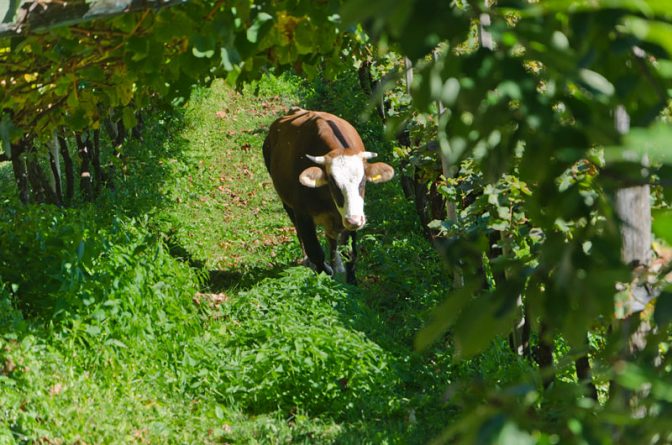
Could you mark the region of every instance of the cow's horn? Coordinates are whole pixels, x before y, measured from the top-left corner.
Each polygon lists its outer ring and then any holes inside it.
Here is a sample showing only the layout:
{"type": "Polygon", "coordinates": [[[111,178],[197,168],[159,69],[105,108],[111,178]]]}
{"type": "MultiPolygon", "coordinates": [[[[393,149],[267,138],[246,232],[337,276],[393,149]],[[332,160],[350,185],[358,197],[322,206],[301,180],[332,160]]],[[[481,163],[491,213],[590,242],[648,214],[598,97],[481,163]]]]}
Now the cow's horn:
{"type": "Polygon", "coordinates": [[[324,165],[325,161],[325,157],[323,156],[316,156],[308,155],[308,154],[305,156],[313,162],[319,165],[324,165]]]}
{"type": "Polygon", "coordinates": [[[360,157],[364,159],[369,159],[373,158],[377,156],[377,153],[366,151],[360,153],[360,157]]]}

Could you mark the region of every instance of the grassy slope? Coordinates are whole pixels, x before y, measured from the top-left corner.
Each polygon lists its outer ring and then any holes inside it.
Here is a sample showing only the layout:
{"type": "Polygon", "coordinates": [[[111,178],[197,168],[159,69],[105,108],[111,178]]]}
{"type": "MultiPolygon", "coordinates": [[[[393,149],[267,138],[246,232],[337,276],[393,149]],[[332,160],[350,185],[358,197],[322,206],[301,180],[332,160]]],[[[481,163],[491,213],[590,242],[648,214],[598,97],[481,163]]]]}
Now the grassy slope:
{"type": "MultiPolygon", "coordinates": [[[[34,235],[21,242],[36,244],[32,255],[52,254],[35,239],[58,237],[59,226],[75,227],[71,244],[59,247],[63,264],[72,263],[82,241],[91,260],[82,283],[58,278],[61,264],[48,272],[59,279],[53,292],[59,302],[69,294],[72,301],[58,318],[26,318],[7,302],[50,291],[22,284],[10,298],[11,284],[32,278],[8,277],[14,257],[0,255],[0,303],[7,306],[0,317],[0,433],[0,444],[9,443],[227,443],[424,443],[450,422],[456,408],[442,399],[448,384],[480,367],[494,386],[508,376],[506,351],[500,349],[470,366],[455,367],[446,348],[422,355],[412,352],[412,340],[429,309],[442,297],[447,286],[435,252],[421,236],[411,207],[403,198],[397,181],[367,188],[369,222],[360,239],[359,288],[352,288],[294,266],[300,255],[298,243],[276,197],[264,167],[260,149],[266,127],[285,107],[296,104],[335,112],[355,123],[368,146],[390,162],[379,121],[359,122],[358,113],[365,105],[352,78],[306,88],[289,79],[268,79],[260,85],[259,96],[235,93],[221,84],[198,93],[187,110],[185,124],[158,120],[141,144],[116,194],[101,198],[96,208],[75,210],[61,218],[28,214],[27,221],[37,221],[34,235]],[[157,240],[157,233],[175,256],[195,266],[193,270],[170,257],[157,240]],[[193,299],[198,286],[204,293],[193,299]]],[[[36,265],[26,260],[25,270],[36,265]]]]}
{"type": "MultiPolygon", "coordinates": [[[[281,80],[264,82],[261,87],[262,97],[255,100],[248,94],[241,96],[217,85],[190,112],[190,125],[185,137],[191,141],[197,163],[203,166],[197,178],[190,176],[190,188],[198,192],[175,210],[175,220],[188,222],[178,229],[175,241],[211,269],[213,293],[223,291],[229,295],[237,289],[251,286],[263,277],[274,276],[299,260],[300,250],[289,222],[273,190],[263,163],[260,149],[267,126],[283,109],[292,104],[332,111],[355,122],[369,148],[380,152],[383,160],[391,160],[381,136],[382,128],[377,118],[365,123],[359,121],[359,113],[364,107],[363,99],[352,94],[352,78],[311,89],[281,80]]],[[[364,325],[356,326],[389,355],[394,371],[387,376],[392,380],[397,400],[386,400],[390,407],[362,406],[358,415],[337,416],[329,431],[340,431],[332,440],[349,443],[413,442],[422,443],[443,425],[443,419],[429,419],[430,411],[436,415],[440,395],[450,373],[436,373],[439,368],[447,369],[449,357],[438,355],[429,359],[416,356],[410,347],[414,335],[427,311],[438,299],[447,284],[442,278],[437,255],[422,237],[411,207],[403,197],[397,181],[380,186],[371,186],[367,189],[369,224],[361,234],[359,272],[361,284],[359,290],[343,287],[346,292],[369,308],[364,325]],[[422,426],[409,423],[408,417],[423,418],[422,426]],[[371,419],[361,413],[378,410],[378,417],[371,419]]],[[[362,317],[361,308],[340,315],[347,318],[362,317]]]]}

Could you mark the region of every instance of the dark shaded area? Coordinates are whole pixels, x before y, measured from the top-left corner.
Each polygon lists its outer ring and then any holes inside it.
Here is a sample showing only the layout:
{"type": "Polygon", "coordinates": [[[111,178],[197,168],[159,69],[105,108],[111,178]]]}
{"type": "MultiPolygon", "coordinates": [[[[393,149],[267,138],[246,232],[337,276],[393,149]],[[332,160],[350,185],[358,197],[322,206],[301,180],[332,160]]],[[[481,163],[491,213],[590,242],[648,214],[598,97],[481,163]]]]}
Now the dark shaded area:
{"type": "Polygon", "coordinates": [[[25,204],[29,202],[29,190],[28,175],[26,169],[25,161],[22,156],[26,150],[24,138],[18,141],[18,142],[11,145],[11,158],[15,181],[19,192],[19,198],[21,202],[25,204]]]}
{"type": "Polygon", "coordinates": [[[335,136],[339,141],[342,147],[343,148],[347,148],[351,146],[341,131],[336,124],[336,123],[331,120],[327,120],[327,124],[329,125],[333,132],[335,136]]]}
{"type": "Polygon", "coordinates": [[[256,267],[242,267],[235,270],[210,270],[208,273],[208,282],[206,283],[205,290],[215,293],[223,292],[232,288],[243,289],[249,289],[261,281],[268,278],[277,278],[282,275],[283,271],[287,269],[287,265],[277,265],[272,268],[256,267]]]}
{"type": "Polygon", "coordinates": [[[72,159],[69,152],[67,141],[63,134],[59,134],[58,137],[59,150],[63,161],[65,174],[65,182],[66,186],[64,198],[66,202],[70,203],[74,196],[74,186],[75,182],[74,175],[74,169],[72,159]]]}
{"type": "MultiPolygon", "coordinates": [[[[244,266],[234,269],[216,269],[207,271],[207,277],[202,289],[203,292],[220,293],[234,288],[241,289],[247,289],[252,287],[261,280],[268,278],[278,278],[288,266],[284,264],[278,264],[271,268],[265,267],[244,266]]],[[[173,232],[163,240],[169,250],[170,255],[179,260],[186,263],[191,267],[198,270],[203,270],[206,266],[205,261],[197,258],[176,240],[173,232]]]]}
{"type": "MultiPolygon", "coordinates": [[[[119,177],[117,190],[103,189],[98,197],[93,197],[91,203],[83,203],[75,197],[70,210],[42,204],[31,204],[29,182],[34,180],[33,192],[44,193],[50,191],[41,168],[23,139],[13,146],[12,165],[24,206],[15,200],[8,200],[0,205],[0,275],[0,284],[10,289],[13,302],[29,323],[39,326],[44,322],[58,322],[70,314],[80,311],[90,295],[80,295],[77,290],[81,283],[99,280],[87,272],[97,262],[107,262],[107,240],[97,233],[115,234],[120,232],[119,219],[125,217],[140,220],[173,203],[165,198],[164,184],[174,176],[171,160],[187,162],[184,152],[187,142],[176,138],[175,133],[183,123],[181,114],[156,111],[155,119],[146,124],[142,147],[130,147],[127,164],[123,166],[125,175],[119,177]],[[160,123],[159,119],[170,122],[170,126],[160,123]]],[[[65,197],[69,202],[73,197],[74,172],[72,159],[64,157],[66,188],[65,197]]],[[[87,152],[90,145],[79,136],[79,149],[87,152]]],[[[60,137],[62,153],[67,152],[64,138],[60,137]]],[[[187,258],[188,263],[198,268],[203,266],[187,258]]],[[[183,258],[183,253],[178,250],[173,256],[183,258]]],[[[126,144],[139,144],[138,140],[129,140],[126,144]]],[[[104,292],[94,298],[106,298],[104,292]]],[[[147,224],[151,226],[155,223],[148,219],[147,224]]],[[[57,201],[55,196],[47,201],[57,201]]]]}

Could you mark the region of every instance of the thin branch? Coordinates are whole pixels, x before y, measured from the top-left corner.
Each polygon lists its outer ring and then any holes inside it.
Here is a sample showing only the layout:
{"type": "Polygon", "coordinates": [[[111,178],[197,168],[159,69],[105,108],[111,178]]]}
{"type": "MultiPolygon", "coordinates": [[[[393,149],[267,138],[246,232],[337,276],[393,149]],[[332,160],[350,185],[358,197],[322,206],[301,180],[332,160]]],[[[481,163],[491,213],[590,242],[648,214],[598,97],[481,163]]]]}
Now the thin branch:
{"type": "Polygon", "coordinates": [[[226,3],[226,0],[218,0],[211,10],[206,16],[204,19],[207,21],[211,20],[214,16],[219,8],[224,4],[226,3]]]}

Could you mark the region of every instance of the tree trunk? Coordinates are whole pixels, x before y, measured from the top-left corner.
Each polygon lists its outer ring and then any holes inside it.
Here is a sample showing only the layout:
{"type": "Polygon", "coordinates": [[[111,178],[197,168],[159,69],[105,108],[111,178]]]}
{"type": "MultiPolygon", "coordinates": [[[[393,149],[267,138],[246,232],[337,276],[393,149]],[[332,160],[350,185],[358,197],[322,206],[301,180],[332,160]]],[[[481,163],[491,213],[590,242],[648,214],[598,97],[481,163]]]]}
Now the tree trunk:
{"type": "Polygon", "coordinates": [[[553,340],[550,336],[547,326],[542,322],[540,327],[539,338],[539,342],[535,351],[535,359],[540,369],[544,387],[546,388],[554,381],[553,362],[553,352],[554,344],[553,340]]]}
{"type": "MultiPolygon", "coordinates": [[[[365,94],[371,98],[373,98],[377,93],[376,89],[379,83],[373,80],[371,73],[371,61],[363,61],[358,70],[358,75],[360,86],[365,94]]],[[[383,122],[386,122],[386,112],[384,100],[384,95],[381,94],[380,100],[376,105],[376,111],[383,122]]]]}
{"type": "MultiPolygon", "coordinates": [[[[406,199],[411,199],[415,194],[415,186],[412,175],[405,173],[400,175],[400,179],[403,191],[406,199]]],[[[411,98],[411,87],[413,79],[413,67],[409,58],[405,57],[404,60],[404,66],[406,85],[406,94],[411,98]]],[[[403,130],[397,135],[397,141],[401,147],[411,147],[410,131],[406,125],[403,130]]],[[[400,162],[401,170],[407,172],[409,168],[409,163],[406,158],[402,158],[400,162]]]]}
{"type": "Polygon", "coordinates": [[[41,185],[39,178],[39,173],[36,167],[36,161],[29,157],[26,161],[28,179],[32,193],[32,202],[37,203],[45,203],[45,193],[41,185]]]}
{"type": "Polygon", "coordinates": [[[53,189],[56,196],[57,205],[61,206],[63,204],[62,183],[60,167],[59,150],[59,141],[56,132],[54,131],[52,136],[52,140],[49,146],[49,161],[53,180],[49,182],[53,189]]]}
{"type": "Polygon", "coordinates": [[[29,195],[30,191],[27,172],[25,162],[23,155],[25,151],[25,140],[21,139],[17,144],[11,144],[11,159],[15,180],[19,194],[19,198],[22,203],[25,204],[29,203],[30,199],[29,195]]]}
{"type": "Polygon", "coordinates": [[[90,155],[91,151],[90,144],[90,140],[83,141],[81,133],[77,132],[75,135],[79,155],[81,163],[80,174],[80,189],[86,201],[91,201],[93,197],[92,180],[90,168],[90,155]]]}
{"type": "Polygon", "coordinates": [[[115,157],[119,158],[121,157],[121,153],[120,149],[126,139],[127,131],[121,119],[117,121],[116,126],[117,130],[116,131],[116,138],[113,142],[113,152],[115,157]]]}
{"type": "Polygon", "coordinates": [[[597,390],[595,386],[592,382],[592,375],[589,360],[586,354],[575,361],[575,367],[577,375],[578,380],[586,385],[586,388],[588,392],[588,396],[594,400],[598,400],[597,390]]]}
{"type": "Polygon", "coordinates": [[[118,134],[118,130],[116,124],[113,122],[111,117],[106,117],[108,118],[103,119],[103,125],[109,138],[113,145],[115,145],[117,141],[118,134]]]}
{"type": "Polygon", "coordinates": [[[40,203],[45,202],[45,194],[46,192],[43,187],[40,178],[40,171],[39,166],[37,163],[35,149],[33,145],[33,141],[27,140],[25,147],[26,159],[25,159],[27,170],[28,181],[32,192],[33,202],[40,203]]]}
{"type": "Polygon", "coordinates": [[[105,174],[101,166],[100,155],[100,130],[96,129],[97,130],[93,130],[93,142],[94,143],[90,144],[92,150],[90,154],[95,174],[95,191],[98,195],[103,184],[107,182],[105,174]]]}
{"type": "Polygon", "coordinates": [[[59,205],[58,199],[54,190],[50,186],[49,181],[40,165],[37,152],[32,146],[29,151],[29,155],[27,159],[27,163],[28,177],[32,187],[35,200],[35,202],[59,205]]]}
{"type": "Polygon", "coordinates": [[[74,196],[74,169],[72,159],[70,156],[66,139],[62,136],[58,136],[59,147],[61,156],[63,160],[65,170],[66,184],[66,189],[65,198],[67,202],[71,202],[74,196]]]}
{"type": "Polygon", "coordinates": [[[144,120],[143,113],[139,111],[135,113],[137,123],[136,123],[135,127],[132,128],[131,133],[133,138],[137,140],[142,140],[142,136],[144,128],[144,120]]]}

